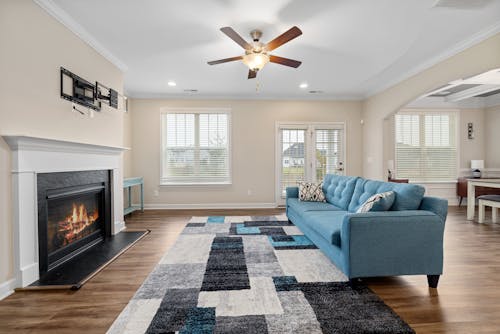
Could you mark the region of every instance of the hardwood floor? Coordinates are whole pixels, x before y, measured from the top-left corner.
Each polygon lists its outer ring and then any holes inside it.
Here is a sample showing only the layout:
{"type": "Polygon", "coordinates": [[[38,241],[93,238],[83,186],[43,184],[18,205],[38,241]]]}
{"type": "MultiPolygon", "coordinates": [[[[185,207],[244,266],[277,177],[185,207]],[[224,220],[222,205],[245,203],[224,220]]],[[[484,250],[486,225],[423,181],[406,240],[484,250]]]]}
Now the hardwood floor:
{"type": "MultiPolygon", "coordinates": [[[[437,290],[428,289],[425,276],[412,276],[369,279],[365,281],[379,296],[419,333],[500,333],[500,224],[479,224],[466,221],[465,208],[450,208],[445,234],[445,269],[437,290]]],[[[194,215],[262,215],[278,213],[283,210],[178,210],[162,211],[151,210],[144,213],[135,213],[127,219],[127,226],[132,229],[145,228],[152,232],[86,284],[78,291],[57,291],[17,292],[0,302],[0,333],[104,333],[124,307],[167,249],[172,245],[190,217],[194,215]]]]}

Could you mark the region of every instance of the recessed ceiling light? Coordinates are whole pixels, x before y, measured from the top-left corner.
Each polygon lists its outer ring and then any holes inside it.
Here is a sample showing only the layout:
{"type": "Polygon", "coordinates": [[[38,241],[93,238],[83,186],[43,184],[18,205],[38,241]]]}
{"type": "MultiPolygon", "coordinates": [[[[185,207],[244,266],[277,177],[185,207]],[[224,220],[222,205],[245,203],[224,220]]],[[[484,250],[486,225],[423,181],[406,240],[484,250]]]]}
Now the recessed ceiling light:
{"type": "Polygon", "coordinates": [[[302,89],[304,89],[308,87],[308,84],[306,83],[302,83],[298,86],[302,89]]]}
{"type": "Polygon", "coordinates": [[[169,84],[167,85],[173,87],[177,85],[176,82],[172,81],[170,81],[166,84],[169,84]]]}

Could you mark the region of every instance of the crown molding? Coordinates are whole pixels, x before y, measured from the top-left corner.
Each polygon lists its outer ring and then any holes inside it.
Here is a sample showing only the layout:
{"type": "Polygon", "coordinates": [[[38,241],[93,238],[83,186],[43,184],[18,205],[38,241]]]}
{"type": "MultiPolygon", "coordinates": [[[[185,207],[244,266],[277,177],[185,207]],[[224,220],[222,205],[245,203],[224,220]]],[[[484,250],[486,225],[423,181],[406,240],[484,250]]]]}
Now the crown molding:
{"type": "Polygon", "coordinates": [[[263,101],[321,101],[325,102],[330,101],[342,102],[340,101],[359,102],[364,98],[362,96],[348,95],[335,95],[325,94],[320,96],[311,94],[311,96],[301,95],[257,95],[217,95],[195,94],[176,94],[154,93],[146,93],[143,92],[139,93],[131,93],[126,95],[130,99],[155,99],[178,100],[240,100],[263,101]]]}
{"type": "Polygon", "coordinates": [[[113,54],[99,42],[81,25],[76,21],[65,11],[58,6],[51,0],[33,0],[34,2],[67,28],[83,41],[123,72],[128,71],[128,66],[113,54]]]}
{"type": "Polygon", "coordinates": [[[394,86],[403,81],[451,57],[495,35],[500,32],[500,21],[493,25],[471,36],[471,37],[456,44],[452,47],[444,52],[416,66],[400,75],[392,80],[390,80],[365,94],[362,98],[366,99],[394,86]]]}

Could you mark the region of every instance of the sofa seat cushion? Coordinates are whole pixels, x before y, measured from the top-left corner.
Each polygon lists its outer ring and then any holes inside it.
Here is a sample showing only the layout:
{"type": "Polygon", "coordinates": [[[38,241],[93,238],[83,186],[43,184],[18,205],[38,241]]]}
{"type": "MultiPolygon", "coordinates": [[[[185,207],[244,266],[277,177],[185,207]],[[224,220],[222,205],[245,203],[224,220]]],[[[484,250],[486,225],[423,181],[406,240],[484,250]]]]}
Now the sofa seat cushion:
{"type": "Polygon", "coordinates": [[[323,189],[327,202],[328,202],[344,210],[347,210],[353,194],[356,184],[358,177],[342,176],[330,174],[326,174],[324,178],[323,183],[323,189]]]}
{"type": "Polygon", "coordinates": [[[411,210],[418,210],[423,197],[424,196],[425,188],[419,185],[413,184],[394,183],[370,180],[359,178],[356,183],[352,198],[348,206],[348,212],[356,212],[361,205],[366,202],[367,199],[376,194],[390,191],[394,191],[396,195],[394,202],[390,210],[394,211],[411,210]]]}
{"type": "Polygon", "coordinates": [[[326,240],[339,248],[341,245],[341,230],[342,224],[344,217],[347,213],[346,211],[336,211],[332,212],[324,211],[318,211],[314,212],[307,212],[307,226],[322,236],[326,240]]]}
{"type": "Polygon", "coordinates": [[[287,198],[287,205],[296,213],[300,216],[303,216],[305,212],[314,211],[340,211],[341,209],[329,203],[324,202],[301,201],[297,198],[287,198]]]}

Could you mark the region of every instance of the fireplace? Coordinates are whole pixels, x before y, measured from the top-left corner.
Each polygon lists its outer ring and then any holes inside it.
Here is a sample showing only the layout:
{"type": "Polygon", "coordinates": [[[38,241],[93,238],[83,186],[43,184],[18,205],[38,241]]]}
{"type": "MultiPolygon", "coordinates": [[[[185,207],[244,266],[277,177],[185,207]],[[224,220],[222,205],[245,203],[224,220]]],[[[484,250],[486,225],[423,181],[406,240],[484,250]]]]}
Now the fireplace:
{"type": "MultiPolygon", "coordinates": [[[[14,263],[13,270],[15,278],[11,284],[11,288],[22,288],[27,287],[40,279],[40,268],[48,269],[48,254],[39,254],[40,247],[39,242],[48,238],[40,238],[39,227],[44,215],[48,221],[48,195],[57,195],[57,191],[66,188],[76,196],[75,190],[82,190],[90,185],[103,186],[107,189],[102,193],[105,203],[103,208],[97,208],[104,211],[104,215],[98,215],[104,218],[104,235],[119,236],[125,227],[123,216],[123,192],[122,153],[127,148],[112,146],[100,145],[26,136],[5,136],[1,136],[8,145],[11,151],[13,226],[13,257],[14,263]],[[71,171],[90,171],[101,175],[92,180],[73,183],[56,181],[59,173],[63,174],[71,171]],[[42,177],[39,184],[38,177],[43,174],[55,176],[49,177],[44,181],[42,177]],[[84,185],[80,189],[76,184],[84,185]],[[39,263],[44,260],[43,266],[39,263]]],[[[83,253],[88,254],[109,243],[103,242],[83,253]]],[[[60,264],[48,273],[55,274],[66,265],[60,264]]],[[[70,267],[72,260],[65,263],[70,267]]],[[[43,226],[46,232],[48,226],[43,226]]]]}
{"type": "Polygon", "coordinates": [[[37,174],[38,224],[39,268],[40,277],[55,268],[85,252],[101,242],[111,235],[110,177],[110,171],[106,170],[92,171],[41,173],[37,174]]]}

